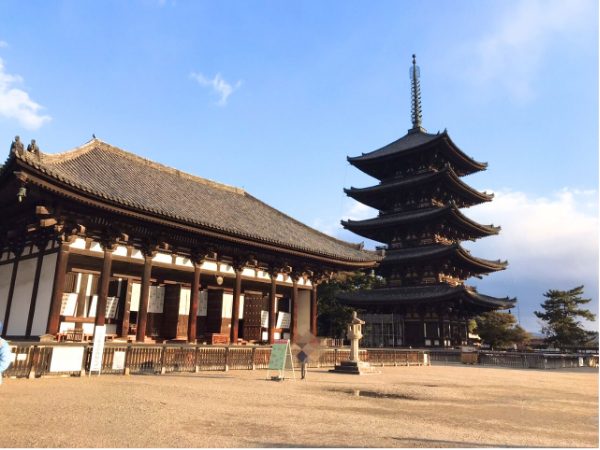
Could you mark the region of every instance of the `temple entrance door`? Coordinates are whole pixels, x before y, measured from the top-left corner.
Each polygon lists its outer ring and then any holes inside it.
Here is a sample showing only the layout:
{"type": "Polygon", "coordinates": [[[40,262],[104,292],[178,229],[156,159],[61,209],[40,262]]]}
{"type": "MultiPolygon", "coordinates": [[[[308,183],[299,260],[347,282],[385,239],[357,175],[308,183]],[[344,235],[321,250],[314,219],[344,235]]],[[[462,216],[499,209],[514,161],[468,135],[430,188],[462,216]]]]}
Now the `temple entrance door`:
{"type": "Polygon", "coordinates": [[[244,318],[243,323],[240,323],[240,327],[242,328],[243,338],[248,341],[254,341],[259,342],[261,339],[261,313],[263,305],[263,298],[261,294],[244,293],[244,305],[243,314],[244,318]]]}
{"type": "Polygon", "coordinates": [[[405,321],[404,345],[414,347],[419,347],[423,345],[421,341],[421,331],[420,329],[422,326],[421,322],[417,321],[405,321]]]}

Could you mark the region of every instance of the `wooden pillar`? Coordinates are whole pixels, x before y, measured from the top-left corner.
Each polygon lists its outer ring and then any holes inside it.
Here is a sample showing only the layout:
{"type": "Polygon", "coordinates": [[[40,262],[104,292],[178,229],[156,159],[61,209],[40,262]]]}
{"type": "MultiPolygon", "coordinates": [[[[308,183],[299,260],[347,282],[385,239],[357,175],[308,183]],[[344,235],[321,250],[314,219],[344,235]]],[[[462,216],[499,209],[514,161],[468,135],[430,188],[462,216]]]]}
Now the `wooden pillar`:
{"type": "Polygon", "coordinates": [[[149,294],[152,266],[152,261],[153,257],[152,254],[144,254],[144,260],[145,258],[142,280],[140,298],[138,317],[136,341],[139,342],[144,342],[145,340],[149,294]]]}
{"type": "Polygon", "coordinates": [[[60,311],[61,307],[68,261],[69,255],[69,240],[61,243],[59,248],[55,270],[53,287],[47,327],[47,334],[55,335],[59,331],[60,311]]]}
{"type": "Polygon", "coordinates": [[[129,333],[130,314],[130,310],[132,290],[132,279],[127,279],[126,281],[127,285],[125,295],[123,309],[121,324],[121,334],[120,334],[122,338],[127,338],[129,333]]]}
{"type": "Polygon", "coordinates": [[[439,321],[439,325],[438,325],[440,330],[439,335],[440,343],[440,347],[445,347],[445,340],[446,340],[445,336],[444,317],[444,313],[443,309],[439,309],[438,312],[439,318],[438,316],[439,321]]]}
{"type": "Polygon", "coordinates": [[[190,343],[196,343],[197,337],[197,318],[199,298],[201,267],[201,262],[194,261],[194,272],[192,280],[190,296],[190,304],[188,322],[188,332],[187,341],[190,343]]]}
{"type": "Polygon", "coordinates": [[[276,299],[276,281],[278,273],[275,269],[270,272],[271,280],[271,286],[269,308],[269,319],[268,342],[270,344],[274,344],[274,333],[276,322],[276,315],[275,311],[276,299]]]}
{"type": "Polygon", "coordinates": [[[13,268],[10,281],[8,295],[7,303],[3,323],[2,336],[6,338],[7,333],[14,292],[19,263],[23,248],[21,245],[20,247],[16,247],[10,250],[15,254],[15,259],[13,264],[13,268]]]}
{"type": "Polygon", "coordinates": [[[299,278],[297,274],[292,274],[292,284],[291,310],[290,331],[290,339],[292,343],[295,343],[298,337],[298,282],[299,278]]]}
{"type": "Polygon", "coordinates": [[[237,344],[239,329],[239,309],[240,303],[241,289],[242,275],[243,267],[238,266],[234,267],[236,276],[233,295],[232,314],[231,334],[230,336],[231,340],[231,344],[237,344]]]}
{"type": "Polygon", "coordinates": [[[317,327],[317,294],[318,284],[314,279],[311,284],[313,284],[311,293],[310,316],[310,333],[316,337],[318,332],[317,327]]]}
{"type": "Polygon", "coordinates": [[[106,308],[109,285],[112,267],[112,252],[114,251],[114,247],[103,245],[104,255],[102,271],[100,276],[99,285],[98,298],[95,317],[95,326],[104,326],[106,322],[106,308]]]}

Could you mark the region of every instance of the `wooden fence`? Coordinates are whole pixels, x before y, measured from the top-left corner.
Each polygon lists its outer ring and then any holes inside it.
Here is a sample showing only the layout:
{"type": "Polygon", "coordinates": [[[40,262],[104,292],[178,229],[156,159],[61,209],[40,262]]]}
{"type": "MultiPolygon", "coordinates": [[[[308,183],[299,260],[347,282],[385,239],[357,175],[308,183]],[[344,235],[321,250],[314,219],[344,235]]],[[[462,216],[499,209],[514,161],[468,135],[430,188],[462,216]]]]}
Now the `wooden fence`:
{"type": "MultiPolygon", "coordinates": [[[[251,370],[268,368],[271,349],[269,346],[215,346],[176,344],[153,345],[124,343],[106,343],[102,358],[101,373],[106,374],[161,374],[173,372],[194,372],[239,369],[251,370]]],[[[92,343],[13,343],[12,348],[15,360],[2,376],[22,378],[31,378],[49,375],[82,375],[89,372],[93,347],[92,343]],[[82,349],[81,364],[68,371],[59,371],[52,367],[52,358],[56,348],[65,349],[82,349]]],[[[359,358],[374,365],[384,366],[405,365],[428,365],[427,352],[416,350],[384,349],[362,349],[359,358]]],[[[350,352],[349,348],[322,348],[308,359],[308,368],[332,367],[349,358],[350,352]]],[[[298,351],[293,350],[294,366],[299,367],[298,351]]]]}
{"type": "MultiPolygon", "coordinates": [[[[105,374],[162,374],[174,372],[186,372],[267,369],[272,348],[268,346],[217,346],[174,344],[153,345],[124,343],[106,343],[102,359],[101,372],[105,374]]],[[[572,368],[586,366],[598,367],[598,355],[529,353],[481,351],[467,354],[468,359],[458,350],[361,349],[360,359],[375,366],[406,366],[468,362],[482,366],[506,367],[524,369],[547,369],[572,368]]],[[[89,372],[93,347],[91,343],[12,343],[14,361],[3,375],[4,377],[31,378],[49,375],[82,375],[89,372]],[[51,363],[56,349],[80,349],[68,369],[63,365],[51,363]],[[82,355],[79,362],[77,358],[78,353],[82,355]]],[[[310,356],[308,368],[332,367],[349,358],[350,350],[346,348],[322,348],[310,356]]],[[[294,350],[294,366],[299,367],[298,351],[294,350]]]]}

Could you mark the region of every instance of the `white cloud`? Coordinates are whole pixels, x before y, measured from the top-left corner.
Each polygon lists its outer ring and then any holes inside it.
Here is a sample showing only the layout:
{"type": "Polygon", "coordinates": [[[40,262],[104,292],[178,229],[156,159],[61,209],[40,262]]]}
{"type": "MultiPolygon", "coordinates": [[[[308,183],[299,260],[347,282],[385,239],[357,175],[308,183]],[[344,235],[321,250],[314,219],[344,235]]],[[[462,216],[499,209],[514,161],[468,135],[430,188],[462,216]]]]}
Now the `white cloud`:
{"type": "Polygon", "coordinates": [[[534,197],[521,192],[507,191],[497,191],[492,202],[469,209],[463,210],[465,214],[481,223],[493,222],[502,226],[499,236],[484,238],[469,246],[475,255],[493,259],[509,259],[509,271],[517,278],[524,280],[571,282],[574,286],[582,283],[582,280],[598,280],[598,227],[597,192],[575,190],[566,188],[548,197],[534,197]]]}
{"type": "Polygon", "coordinates": [[[564,38],[568,32],[581,29],[584,22],[594,15],[593,2],[585,0],[521,0],[500,17],[496,24],[491,26],[492,32],[481,40],[475,49],[474,68],[464,72],[482,85],[499,87],[518,100],[525,101],[533,96],[533,81],[545,52],[552,44],[554,38],[564,38]]]}
{"type": "Polygon", "coordinates": [[[221,77],[220,73],[216,74],[213,79],[208,79],[201,73],[192,72],[189,76],[196,81],[202,86],[209,87],[220,97],[217,103],[220,106],[225,106],[230,95],[235,91],[241,87],[242,81],[237,81],[233,86],[221,77]]]}
{"type": "Polygon", "coordinates": [[[6,48],[8,47],[8,43],[6,41],[0,40],[0,48],[6,48]]]}
{"type": "Polygon", "coordinates": [[[27,129],[32,130],[37,129],[52,119],[50,116],[39,114],[43,107],[31,99],[26,91],[15,87],[23,82],[22,78],[18,75],[13,75],[5,72],[4,62],[0,57],[0,116],[10,119],[16,119],[20,125],[27,129]]]}

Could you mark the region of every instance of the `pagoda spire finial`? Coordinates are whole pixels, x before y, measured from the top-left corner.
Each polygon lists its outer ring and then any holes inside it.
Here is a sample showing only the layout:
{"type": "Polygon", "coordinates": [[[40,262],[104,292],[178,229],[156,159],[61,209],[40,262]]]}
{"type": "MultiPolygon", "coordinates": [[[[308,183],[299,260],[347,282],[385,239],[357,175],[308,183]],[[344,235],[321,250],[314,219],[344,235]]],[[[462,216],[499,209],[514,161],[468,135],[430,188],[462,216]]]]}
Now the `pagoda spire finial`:
{"type": "Polygon", "coordinates": [[[412,54],[412,67],[410,68],[411,90],[411,111],[412,127],[409,131],[409,133],[420,132],[425,132],[426,130],[422,126],[421,94],[420,93],[420,71],[419,67],[416,63],[416,55],[412,54]]]}

